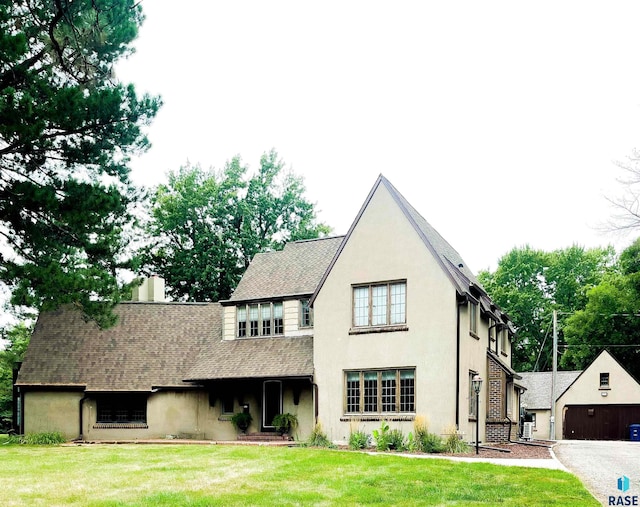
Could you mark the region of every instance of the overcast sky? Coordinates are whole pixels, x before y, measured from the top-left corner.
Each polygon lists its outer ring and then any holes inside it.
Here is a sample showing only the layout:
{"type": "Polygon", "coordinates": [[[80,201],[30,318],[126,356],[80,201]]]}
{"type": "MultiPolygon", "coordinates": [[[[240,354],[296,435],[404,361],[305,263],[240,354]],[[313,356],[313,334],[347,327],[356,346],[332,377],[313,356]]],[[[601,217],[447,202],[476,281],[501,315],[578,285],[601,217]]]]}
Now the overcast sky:
{"type": "Polygon", "coordinates": [[[320,218],[340,234],[346,232],[378,175],[382,173],[459,252],[473,270],[494,269],[499,258],[515,246],[529,245],[548,250],[577,244],[589,247],[614,243],[618,250],[634,239],[604,236],[595,229],[612,214],[604,196],[621,192],[616,161],[624,161],[640,143],[640,2],[566,2],[416,1],[374,2],[194,1],[171,2],[144,0],[142,4],[147,18],[136,43],[137,53],[118,67],[118,78],[163,98],[165,104],[148,132],[153,148],[132,163],[134,182],[149,185],[164,181],[167,173],[188,161],[217,169],[237,153],[254,169],[262,153],[274,147],[292,170],[304,177],[309,199],[317,204],[320,218]]]}

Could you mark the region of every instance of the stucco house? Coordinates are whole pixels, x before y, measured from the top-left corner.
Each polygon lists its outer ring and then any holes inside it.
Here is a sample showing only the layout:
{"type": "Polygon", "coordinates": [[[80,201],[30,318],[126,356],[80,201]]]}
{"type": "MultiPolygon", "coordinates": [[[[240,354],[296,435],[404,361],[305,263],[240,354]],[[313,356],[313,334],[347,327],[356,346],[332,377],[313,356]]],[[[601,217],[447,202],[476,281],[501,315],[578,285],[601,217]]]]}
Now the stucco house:
{"type": "MultiPolygon", "coordinates": [[[[607,350],[603,350],[584,371],[557,371],[557,380],[555,410],[555,434],[550,437],[553,439],[614,440],[629,440],[629,424],[640,424],[640,385],[607,350]]],[[[551,372],[527,372],[521,374],[522,378],[520,382],[527,389],[522,398],[522,404],[528,414],[533,415],[534,428],[534,438],[549,439],[552,392],[551,372]]]]}
{"type": "Polygon", "coordinates": [[[287,412],[299,418],[298,438],[305,439],[318,421],[333,442],[346,442],[353,427],[371,432],[384,421],[408,434],[417,416],[425,416],[433,433],[459,432],[466,441],[474,440],[477,423],[481,441],[505,441],[517,435],[520,399],[519,375],[511,368],[511,344],[514,328],[507,316],[494,305],[458,253],[429,224],[383,176],[378,177],[346,236],[288,243],[282,251],[256,254],[231,299],[217,303],[165,303],[162,279],[151,279],[127,302],[115,309],[120,319],[115,327],[102,331],[70,307],[41,314],[16,383],[20,393],[21,429],[26,432],[61,430],[69,439],[129,439],[178,437],[229,440],[239,438],[230,421],[233,414],[243,410],[253,415],[248,434],[273,432],[273,416],[287,412]],[[478,408],[471,381],[477,374],[483,379],[478,408]]]}

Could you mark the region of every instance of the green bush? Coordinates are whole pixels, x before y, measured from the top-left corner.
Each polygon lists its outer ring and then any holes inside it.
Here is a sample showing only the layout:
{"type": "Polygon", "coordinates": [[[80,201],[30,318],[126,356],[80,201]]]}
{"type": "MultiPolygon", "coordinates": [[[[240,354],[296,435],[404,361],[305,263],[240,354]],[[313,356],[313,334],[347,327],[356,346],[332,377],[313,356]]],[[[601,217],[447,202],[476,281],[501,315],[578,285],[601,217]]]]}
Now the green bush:
{"type": "Polygon", "coordinates": [[[60,432],[42,432],[40,433],[29,433],[21,436],[19,435],[9,435],[4,443],[9,444],[39,445],[58,445],[67,441],[60,432]]]}
{"type": "Polygon", "coordinates": [[[383,420],[379,429],[373,431],[373,437],[375,444],[376,450],[381,451],[388,451],[390,447],[390,431],[389,426],[387,422],[383,420]]]}
{"type": "Polygon", "coordinates": [[[465,453],[469,451],[469,445],[461,439],[457,432],[450,432],[444,441],[443,446],[444,452],[453,453],[465,453]]]}
{"type": "Polygon", "coordinates": [[[403,432],[399,429],[394,429],[390,431],[388,436],[389,448],[395,450],[402,451],[406,450],[405,439],[403,432]]]}
{"type": "Polygon", "coordinates": [[[349,443],[349,448],[353,450],[360,450],[369,447],[371,438],[369,434],[368,434],[362,430],[358,430],[350,432],[349,443]]]}
{"type": "Polygon", "coordinates": [[[415,451],[419,451],[427,453],[438,453],[444,451],[444,446],[442,440],[439,436],[428,431],[428,425],[426,421],[423,417],[416,417],[414,424],[414,429],[413,442],[409,444],[413,446],[415,451]]]}

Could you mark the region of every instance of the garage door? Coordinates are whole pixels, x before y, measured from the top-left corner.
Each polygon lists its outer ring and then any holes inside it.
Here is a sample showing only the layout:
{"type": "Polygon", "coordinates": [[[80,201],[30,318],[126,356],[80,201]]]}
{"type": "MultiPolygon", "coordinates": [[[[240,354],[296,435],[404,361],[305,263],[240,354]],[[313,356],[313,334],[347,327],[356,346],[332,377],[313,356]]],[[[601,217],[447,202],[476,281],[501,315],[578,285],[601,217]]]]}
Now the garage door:
{"type": "Polygon", "coordinates": [[[640,405],[570,405],[565,407],[564,415],[563,434],[563,439],[594,440],[629,440],[629,424],[640,424],[640,405]]]}

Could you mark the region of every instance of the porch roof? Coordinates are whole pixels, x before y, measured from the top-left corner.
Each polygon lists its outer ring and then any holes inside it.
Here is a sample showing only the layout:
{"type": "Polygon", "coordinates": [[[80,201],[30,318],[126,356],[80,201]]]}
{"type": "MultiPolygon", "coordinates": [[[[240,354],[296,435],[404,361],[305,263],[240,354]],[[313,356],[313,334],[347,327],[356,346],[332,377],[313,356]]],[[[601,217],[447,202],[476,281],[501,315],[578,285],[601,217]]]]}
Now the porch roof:
{"type": "Polygon", "coordinates": [[[311,377],[313,373],[313,340],[312,336],[302,337],[245,338],[218,342],[215,346],[203,351],[196,361],[194,366],[187,374],[185,381],[193,381],[246,378],[311,377]]]}

